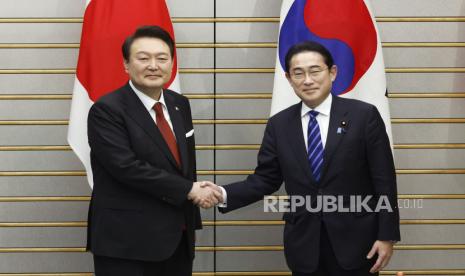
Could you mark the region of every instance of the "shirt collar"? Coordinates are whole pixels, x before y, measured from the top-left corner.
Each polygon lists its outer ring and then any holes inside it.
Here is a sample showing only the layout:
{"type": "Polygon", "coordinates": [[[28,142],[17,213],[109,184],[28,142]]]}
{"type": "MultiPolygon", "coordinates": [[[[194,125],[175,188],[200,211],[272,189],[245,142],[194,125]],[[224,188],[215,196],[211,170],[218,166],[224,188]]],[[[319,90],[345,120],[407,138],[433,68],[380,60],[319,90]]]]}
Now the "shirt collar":
{"type": "Polygon", "coordinates": [[[163,90],[158,101],[153,99],[142,92],[135,87],[131,80],[130,79],[129,83],[131,87],[135,93],[141,101],[145,107],[149,112],[153,108],[155,104],[159,102],[164,106],[166,107],[163,90]]]}
{"type": "Polygon", "coordinates": [[[301,116],[303,117],[308,114],[309,111],[314,110],[318,112],[320,114],[327,116],[329,116],[331,108],[332,102],[332,94],[330,93],[326,99],[319,105],[313,109],[312,109],[309,107],[303,102],[302,101],[301,116]]]}

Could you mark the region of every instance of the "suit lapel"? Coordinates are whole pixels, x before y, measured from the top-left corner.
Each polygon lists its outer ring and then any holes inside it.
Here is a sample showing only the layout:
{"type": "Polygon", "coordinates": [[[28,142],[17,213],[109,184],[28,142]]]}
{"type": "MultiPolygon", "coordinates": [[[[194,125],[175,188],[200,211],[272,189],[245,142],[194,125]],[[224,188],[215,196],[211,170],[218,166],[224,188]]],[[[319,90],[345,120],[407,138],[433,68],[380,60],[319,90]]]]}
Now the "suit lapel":
{"type": "Polygon", "coordinates": [[[185,133],[186,135],[186,130],[184,126],[183,120],[178,106],[176,106],[174,99],[170,93],[175,93],[168,90],[164,90],[165,103],[166,103],[173,127],[176,138],[179,151],[181,159],[182,167],[182,171],[184,175],[188,175],[188,153],[186,140],[185,133]]]}
{"type": "Polygon", "coordinates": [[[348,122],[346,118],[348,112],[345,107],[337,96],[333,96],[330,114],[330,119],[326,143],[324,151],[324,159],[322,171],[322,180],[325,175],[331,160],[344,136],[344,133],[339,133],[338,129],[342,126],[342,121],[348,122]]]}
{"type": "Polygon", "coordinates": [[[157,126],[145,107],[135,93],[127,83],[126,88],[126,92],[125,90],[127,101],[126,112],[143,130],[160,149],[173,165],[177,167],[176,162],[170,150],[157,126]]]}
{"type": "Polygon", "coordinates": [[[293,109],[289,118],[288,131],[288,136],[290,140],[289,143],[295,154],[298,162],[302,167],[305,172],[306,176],[314,182],[313,178],[311,174],[311,169],[307,157],[307,150],[305,146],[305,141],[303,135],[301,115],[301,107],[302,103],[295,105],[293,109]]]}

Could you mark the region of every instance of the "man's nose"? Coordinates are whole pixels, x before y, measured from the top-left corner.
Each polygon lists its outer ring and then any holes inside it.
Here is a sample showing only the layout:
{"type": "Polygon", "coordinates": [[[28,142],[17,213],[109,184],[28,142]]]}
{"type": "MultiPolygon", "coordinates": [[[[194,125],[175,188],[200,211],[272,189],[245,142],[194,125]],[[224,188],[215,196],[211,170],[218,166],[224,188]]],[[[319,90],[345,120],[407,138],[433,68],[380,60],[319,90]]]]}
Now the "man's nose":
{"type": "Polygon", "coordinates": [[[152,58],[154,59],[150,59],[149,61],[148,68],[150,70],[156,70],[157,68],[157,63],[156,59],[152,58]]]}
{"type": "Polygon", "coordinates": [[[313,83],[314,81],[312,77],[309,73],[305,73],[304,84],[309,85],[313,83]]]}

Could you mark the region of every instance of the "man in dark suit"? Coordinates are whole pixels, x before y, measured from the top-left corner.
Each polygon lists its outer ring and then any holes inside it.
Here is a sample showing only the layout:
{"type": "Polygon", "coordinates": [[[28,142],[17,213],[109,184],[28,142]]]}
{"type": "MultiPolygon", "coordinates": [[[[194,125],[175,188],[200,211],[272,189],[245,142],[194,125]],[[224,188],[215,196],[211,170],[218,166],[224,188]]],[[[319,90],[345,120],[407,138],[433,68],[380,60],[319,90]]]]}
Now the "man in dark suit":
{"type": "Polygon", "coordinates": [[[88,248],[94,255],[95,272],[97,276],[145,276],[149,275],[184,276],[191,276],[194,253],[195,230],[201,228],[201,221],[199,209],[194,203],[200,205],[216,203],[215,190],[201,187],[202,182],[196,182],[196,166],[194,132],[190,106],[187,98],[163,87],[170,79],[173,67],[174,43],[169,34],[161,28],[154,26],[146,26],[140,28],[123,43],[124,66],[130,80],[126,85],[107,95],[100,98],[91,108],[88,119],[88,134],[91,151],[91,162],[94,180],[94,187],[89,211],[88,228],[88,248]]]}
{"type": "Polygon", "coordinates": [[[337,70],[329,51],[320,44],[313,42],[303,42],[292,47],[286,55],[286,76],[301,102],[286,109],[269,119],[258,156],[258,164],[254,173],[245,180],[222,187],[224,205],[218,209],[224,213],[234,210],[263,199],[263,196],[276,192],[284,181],[286,191],[294,205],[290,209],[296,212],[285,212],[284,249],[287,263],[295,276],[329,275],[334,276],[372,275],[387,265],[392,254],[394,241],[400,241],[395,169],[389,141],[382,118],[375,107],[364,102],[331,96],[332,82],[336,79],[337,70]],[[320,205],[325,202],[325,198],[336,197],[343,208],[331,212],[320,205]],[[356,212],[346,211],[357,197],[371,208],[349,209],[356,212]],[[304,198],[309,201],[305,207],[292,198],[304,198]],[[387,208],[374,208],[382,206],[387,208]]]}

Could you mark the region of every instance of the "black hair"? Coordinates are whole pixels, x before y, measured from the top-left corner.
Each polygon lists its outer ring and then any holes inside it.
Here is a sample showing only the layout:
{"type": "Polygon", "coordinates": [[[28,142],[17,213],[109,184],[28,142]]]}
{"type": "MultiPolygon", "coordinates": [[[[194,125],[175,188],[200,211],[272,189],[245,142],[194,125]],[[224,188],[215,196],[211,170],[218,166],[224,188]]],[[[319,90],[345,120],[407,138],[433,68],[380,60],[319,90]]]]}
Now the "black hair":
{"type": "Polygon", "coordinates": [[[168,46],[171,54],[171,58],[174,58],[175,45],[173,40],[168,32],[158,26],[153,25],[151,26],[144,26],[140,27],[131,35],[126,38],[122,46],[122,51],[123,57],[125,61],[129,61],[130,49],[134,41],[139,38],[156,38],[161,40],[165,42],[168,46]]]}
{"type": "Polygon", "coordinates": [[[305,41],[294,45],[289,49],[285,57],[285,70],[288,74],[289,72],[290,68],[290,62],[293,57],[298,54],[304,52],[316,52],[322,55],[325,63],[328,67],[330,70],[334,64],[333,58],[329,50],[319,43],[312,41],[305,41]]]}

